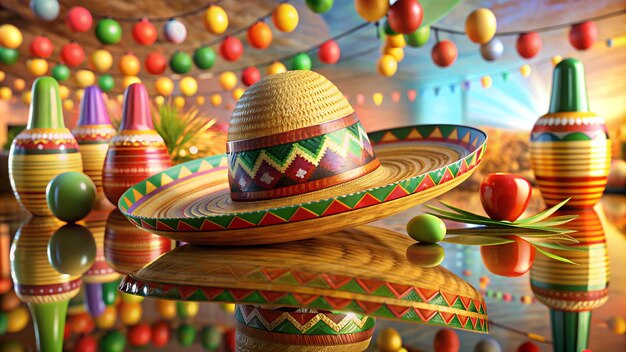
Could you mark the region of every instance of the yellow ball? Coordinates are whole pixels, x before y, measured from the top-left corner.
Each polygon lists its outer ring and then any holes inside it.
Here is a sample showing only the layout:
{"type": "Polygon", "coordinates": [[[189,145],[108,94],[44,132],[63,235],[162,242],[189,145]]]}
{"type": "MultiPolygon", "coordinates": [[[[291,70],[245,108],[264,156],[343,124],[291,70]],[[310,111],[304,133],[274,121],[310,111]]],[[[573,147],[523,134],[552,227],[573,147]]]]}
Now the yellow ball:
{"type": "Polygon", "coordinates": [[[395,352],[402,348],[402,339],[398,331],[392,328],[387,328],[380,332],[378,337],[377,344],[378,348],[383,352],[395,352]]]}
{"type": "Polygon", "coordinates": [[[399,47],[391,47],[385,46],[384,48],[383,46],[382,54],[391,55],[397,62],[401,62],[404,58],[404,49],[399,47]]]}
{"type": "Polygon", "coordinates": [[[23,306],[20,306],[15,309],[11,311],[7,314],[8,319],[7,328],[7,332],[12,333],[16,333],[22,331],[28,324],[30,320],[30,315],[27,308],[23,306]]]}
{"type": "Polygon", "coordinates": [[[211,5],[205,12],[203,20],[206,30],[215,35],[219,35],[225,32],[229,24],[229,20],[227,15],[225,11],[220,7],[215,5],[211,5]]]}
{"type": "Polygon", "coordinates": [[[468,38],[474,43],[483,44],[487,43],[492,39],[496,32],[497,23],[495,15],[488,8],[481,8],[476,10],[475,10],[466,18],[465,27],[468,38]]]}
{"type": "Polygon", "coordinates": [[[156,305],[156,309],[158,313],[163,319],[170,320],[175,318],[177,313],[176,310],[177,310],[176,305],[176,301],[165,300],[161,299],[157,299],[155,303],[156,305]]]}
{"type": "Polygon", "coordinates": [[[242,95],[244,94],[245,90],[242,88],[236,88],[233,92],[232,94],[235,101],[239,100],[242,95]]]}
{"type": "Polygon", "coordinates": [[[389,9],[389,0],[355,0],[355,7],[358,14],[364,19],[370,22],[374,22],[379,20],[386,15],[389,9]]]}
{"type": "Polygon", "coordinates": [[[556,55],[551,58],[551,63],[552,61],[553,66],[555,66],[563,60],[563,59],[560,55],[556,55]]]}
{"type": "Polygon", "coordinates": [[[192,77],[188,76],[183,78],[179,81],[179,88],[183,95],[187,96],[191,96],[195,95],[198,89],[198,85],[196,80],[192,77]]]}
{"type": "Polygon", "coordinates": [[[388,54],[384,54],[378,59],[377,64],[377,69],[379,73],[384,76],[389,77],[393,76],[397,72],[398,64],[397,60],[392,56],[388,54]]]}
{"type": "Polygon", "coordinates": [[[615,333],[619,335],[624,335],[626,332],[626,323],[625,319],[619,316],[612,316],[607,322],[608,325],[611,330],[615,333]]]}
{"type": "Polygon", "coordinates": [[[523,77],[529,77],[531,73],[531,69],[530,65],[526,64],[524,64],[524,65],[520,67],[520,72],[523,77]]]}
{"type": "Polygon", "coordinates": [[[63,108],[67,111],[72,111],[74,108],[74,103],[71,99],[67,99],[63,101],[63,108]]]}
{"type": "Polygon", "coordinates": [[[165,100],[163,96],[158,96],[154,98],[155,104],[158,106],[162,106],[164,104],[165,100]]]}
{"type": "Polygon", "coordinates": [[[122,301],[117,307],[119,317],[121,322],[125,325],[129,326],[137,324],[141,320],[142,314],[142,307],[141,303],[135,302],[130,302],[122,301]]]}
{"type": "Polygon", "coordinates": [[[12,95],[12,90],[8,87],[0,87],[0,99],[3,100],[7,101],[11,99],[12,95]]]}
{"type": "Polygon", "coordinates": [[[95,74],[92,71],[88,70],[78,70],[74,76],[77,83],[81,88],[85,88],[89,86],[94,85],[96,80],[95,74]]]}
{"type": "Polygon", "coordinates": [[[117,312],[115,306],[107,306],[103,313],[99,316],[95,317],[95,323],[98,328],[103,329],[108,329],[112,328],[115,324],[117,320],[117,312]]]}
{"type": "Polygon", "coordinates": [[[141,79],[139,77],[135,76],[124,76],[123,80],[123,84],[124,88],[126,88],[135,83],[141,83],[141,79]]]}
{"type": "Polygon", "coordinates": [[[112,66],[113,62],[113,58],[109,51],[102,49],[98,49],[91,54],[90,61],[93,68],[100,72],[105,72],[109,70],[112,66]]]}
{"type": "Polygon", "coordinates": [[[211,103],[212,106],[216,107],[221,105],[222,101],[222,96],[218,94],[213,94],[210,99],[211,103]]]}
{"type": "Polygon", "coordinates": [[[235,304],[229,303],[225,303],[227,304],[222,304],[221,307],[224,312],[232,314],[235,313],[235,304]]]}
{"type": "Polygon", "coordinates": [[[374,93],[372,97],[374,104],[378,106],[382,104],[384,98],[382,93],[374,93]]]}
{"type": "Polygon", "coordinates": [[[63,100],[69,97],[70,92],[68,87],[64,85],[59,85],[59,94],[61,99],[63,100]]]}
{"type": "Polygon", "coordinates": [[[205,104],[206,100],[204,96],[197,96],[196,99],[196,104],[199,106],[201,106],[205,104]]]}
{"type": "Polygon", "coordinates": [[[161,95],[166,97],[169,96],[173,93],[174,87],[172,80],[167,77],[160,77],[155,83],[155,87],[157,92],[161,95]]]}
{"type": "Polygon", "coordinates": [[[180,96],[176,96],[173,101],[174,102],[174,106],[180,109],[182,109],[185,105],[185,101],[184,97],[180,96]]]}
{"type": "Polygon", "coordinates": [[[24,89],[26,85],[25,81],[23,79],[17,78],[13,81],[13,86],[16,91],[20,91],[24,89]]]}
{"type": "Polygon", "coordinates": [[[30,73],[35,76],[40,76],[45,75],[48,71],[48,64],[46,60],[40,58],[37,58],[33,59],[27,60],[26,65],[29,72],[30,73]]]}
{"type": "Polygon", "coordinates": [[[121,57],[119,62],[118,67],[121,73],[126,76],[135,76],[139,73],[141,69],[141,65],[139,59],[135,55],[130,53],[126,53],[121,57]]]}
{"type": "Polygon", "coordinates": [[[4,71],[0,71],[0,82],[4,81],[4,80],[6,77],[6,75],[4,71]]]}
{"type": "Polygon", "coordinates": [[[123,104],[124,95],[122,94],[118,94],[116,97],[117,102],[121,105],[122,104],[123,104]]]}
{"type": "Polygon", "coordinates": [[[386,40],[386,45],[387,47],[396,48],[404,48],[406,45],[406,41],[403,35],[402,34],[398,34],[396,35],[387,35],[386,40]]]}
{"type": "Polygon", "coordinates": [[[297,11],[295,7],[290,4],[286,3],[282,3],[276,7],[272,15],[272,19],[275,27],[280,31],[285,32],[292,32],[297,27],[299,20],[299,16],[297,11]]]}
{"type": "Polygon", "coordinates": [[[492,85],[492,80],[491,76],[483,76],[481,79],[481,85],[486,89],[490,88],[492,85]]]}
{"type": "Polygon", "coordinates": [[[177,312],[180,317],[187,318],[193,318],[198,314],[199,310],[199,303],[197,302],[185,301],[181,302],[178,302],[177,307],[177,312]]]}
{"type": "Polygon", "coordinates": [[[83,89],[80,89],[76,90],[74,94],[75,94],[76,99],[79,101],[81,101],[84,95],[84,91],[83,89]]]}
{"type": "Polygon", "coordinates": [[[281,73],[283,73],[287,71],[285,65],[278,61],[274,61],[270,66],[268,66],[266,73],[267,75],[271,75],[281,73]]]}
{"type": "Polygon", "coordinates": [[[124,293],[122,292],[120,295],[121,299],[125,302],[130,303],[139,303],[143,302],[145,298],[141,296],[124,293]]]}
{"type": "Polygon", "coordinates": [[[23,42],[23,37],[21,32],[16,26],[9,24],[5,24],[0,27],[0,45],[1,45],[7,48],[14,49],[18,48],[23,42]]]}
{"type": "Polygon", "coordinates": [[[31,92],[30,91],[26,91],[22,93],[21,100],[25,105],[30,105],[32,98],[31,92]]]}
{"type": "Polygon", "coordinates": [[[237,84],[238,79],[235,73],[231,71],[226,71],[228,72],[223,72],[219,77],[219,82],[221,86],[224,90],[232,90],[237,84]]]}

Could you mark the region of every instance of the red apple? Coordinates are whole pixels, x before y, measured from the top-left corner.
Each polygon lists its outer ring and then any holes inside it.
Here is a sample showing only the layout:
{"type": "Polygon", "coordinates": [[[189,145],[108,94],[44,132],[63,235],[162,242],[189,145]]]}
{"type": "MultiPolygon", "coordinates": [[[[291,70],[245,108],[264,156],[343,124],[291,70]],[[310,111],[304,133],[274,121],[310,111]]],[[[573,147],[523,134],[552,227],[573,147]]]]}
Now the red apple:
{"type": "Polygon", "coordinates": [[[519,175],[507,173],[493,173],[486,176],[481,185],[480,190],[481,202],[484,209],[490,218],[494,220],[507,220],[512,222],[518,219],[528,206],[532,192],[532,187],[529,181],[519,175]]]}
{"type": "Polygon", "coordinates": [[[513,242],[500,245],[484,246],[481,247],[481,256],[486,267],[489,271],[497,275],[508,277],[517,277],[522,275],[529,271],[534,261],[535,253],[535,248],[528,242],[517,236],[506,236],[515,242],[513,242]]]}

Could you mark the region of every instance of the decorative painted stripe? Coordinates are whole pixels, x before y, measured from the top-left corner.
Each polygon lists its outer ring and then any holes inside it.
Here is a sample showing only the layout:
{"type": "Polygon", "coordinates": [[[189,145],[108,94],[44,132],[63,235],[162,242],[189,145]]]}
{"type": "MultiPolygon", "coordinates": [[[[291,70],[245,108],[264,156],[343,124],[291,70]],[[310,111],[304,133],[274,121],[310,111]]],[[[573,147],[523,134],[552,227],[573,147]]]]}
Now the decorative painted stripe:
{"type": "Polygon", "coordinates": [[[72,291],[77,289],[81,287],[82,282],[80,278],[70,281],[56,284],[42,285],[31,285],[21,284],[17,282],[14,282],[15,289],[20,295],[31,296],[45,296],[53,294],[58,294],[67,292],[72,291]]]}
{"type": "MultiPolygon", "coordinates": [[[[293,345],[318,346],[321,348],[324,346],[337,346],[354,344],[371,339],[374,329],[356,333],[336,335],[326,335],[322,334],[310,335],[287,334],[279,332],[272,332],[256,329],[238,322],[237,327],[238,334],[255,339],[264,341],[268,341],[274,344],[295,346],[293,345]]],[[[356,349],[349,349],[352,350],[361,350],[361,348],[356,349]]]]}
{"type": "Polygon", "coordinates": [[[605,119],[600,117],[595,116],[595,114],[591,113],[586,116],[582,115],[585,113],[575,113],[570,116],[545,116],[541,118],[537,121],[536,125],[541,126],[574,126],[597,125],[605,125],[605,119]]]}
{"type": "Polygon", "coordinates": [[[345,117],[314,126],[306,127],[282,133],[251,139],[227,142],[227,153],[234,153],[244,151],[270,147],[282,144],[292,143],[330,133],[342,129],[359,122],[356,111],[345,117]]]}
{"type": "Polygon", "coordinates": [[[67,148],[65,146],[61,145],[59,149],[46,148],[41,143],[37,146],[43,148],[25,148],[21,146],[19,147],[14,147],[13,152],[14,155],[47,155],[64,154],[68,154],[79,153],[78,145],[71,145],[71,147],[67,148]]]}
{"type": "Polygon", "coordinates": [[[531,288],[534,293],[545,297],[568,301],[594,301],[608,296],[608,282],[604,287],[600,286],[593,287],[561,285],[548,284],[534,280],[531,280],[531,288]]]}
{"type": "Polygon", "coordinates": [[[591,132],[553,132],[533,132],[531,135],[531,142],[557,142],[580,141],[605,140],[610,138],[607,132],[603,131],[591,132]]]}

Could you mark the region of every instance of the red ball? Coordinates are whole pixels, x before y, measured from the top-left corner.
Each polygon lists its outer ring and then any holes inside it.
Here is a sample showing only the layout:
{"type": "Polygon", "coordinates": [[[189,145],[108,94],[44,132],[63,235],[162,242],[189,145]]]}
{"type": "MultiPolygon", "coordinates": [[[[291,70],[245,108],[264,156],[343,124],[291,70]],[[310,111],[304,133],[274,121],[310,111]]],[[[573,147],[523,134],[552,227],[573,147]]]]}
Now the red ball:
{"type": "Polygon", "coordinates": [[[70,315],[67,320],[66,324],[69,324],[71,331],[78,334],[89,334],[95,329],[95,325],[91,316],[87,313],[80,313],[78,314],[70,315]]]}
{"type": "Polygon", "coordinates": [[[329,40],[320,47],[318,51],[318,57],[321,62],[327,64],[333,64],[337,63],[340,58],[341,53],[339,45],[333,40],[329,40]]]}
{"type": "Polygon", "coordinates": [[[260,80],[261,78],[261,74],[258,68],[257,68],[253,66],[249,66],[242,71],[241,79],[242,83],[246,86],[250,86],[254,84],[260,80]]]}
{"type": "Polygon", "coordinates": [[[220,46],[220,53],[223,58],[228,61],[236,61],[242,56],[243,52],[243,45],[241,41],[237,38],[232,36],[228,36],[223,41],[220,46]]]}
{"type": "Polygon", "coordinates": [[[421,25],[423,18],[423,9],[417,0],[397,0],[390,8],[388,12],[388,22],[391,29],[397,33],[408,34],[415,32],[421,25]]]}
{"type": "Polygon", "coordinates": [[[64,327],[64,330],[63,339],[66,340],[70,337],[71,333],[71,330],[69,324],[66,323],[64,327]]]}
{"type": "Polygon", "coordinates": [[[166,346],[169,342],[171,338],[171,330],[169,325],[166,321],[162,321],[156,323],[152,325],[151,338],[153,346],[157,347],[161,347],[166,346]]]}
{"type": "Polygon", "coordinates": [[[157,75],[161,74],[166,70],[168,62],[165,56],[159,52],[152,52],[145,58],[144,65],[146,69],[150,74],[157,75]]]}
{"type": "Polygon", "coordinates": [[[458,52],[456,46],[452,41],[448,40],[443,40],[436,44],[433,48],[431,54],[432,59],[435,64],[441,67],[447,67],[453,64],[458,56],[458,52]]]}
{"type": "Polygon", "coordinates": [[[78,43],[72,42],[63,46],[61,50],[61,58],[63,62],[67,65],[71,67],[75,67],[79,66],[83,62],[85,58],[85,54],[83,49],[78,43]]]}
{"type": "Polygon", "coordinates": [[[458,335],[452,330],[448,328],[439,330],[435,336],[433,343],[434,351],[437,352],[455,352],[459,351],[460,347],[460,341],[458,335]]]}
{"type": "Polygon", "coordinates": [[[36,36],[31,42],[29,46],[29,51],[32,57],[48,58],[52,55],[54,50],[54,46],[50,39],[45,36],[36,36]]]}
{"type": "Polygon", "coordinates": [[[84,335],[77,339],[77,340],[74,347],[74,351],[79,352],[96,352],[97,350],[97,342],[95,338],[89,335],[84,335]]]}
{"type": "Polygon", "coordinates": [[[235,329],[231,329],[226,332],[224,336],[226,343],[227,350],[231,352],[235,352],[236,350],[236,333],[235,329]]]}
{"type": "Polygon", "coordinates": [[[530,32],[528,33],[524,33],[519,35],[516,45],[519,55],[524,58],[529,59],[537,55],[541,49],[542,45],[542,41],[539,33],[535,32],[530,32]]]}
{"type": "Polygon", "coordinates": [[[522,344],[517,348],[517,352],[540,352],[540,348],[535,344],[529,341],[526,342],[522,344]]]}
{"type": "Polygon", "coordinates": [[[594,44],[597,39],[598,35],[598,31],[597,27],[595,23],[590,21],[580,23],[576,24],[571,27],[569,33],[569,41],[573,47],[579,50],[585,50],[589,48],[594,44]]]}
{"type": "Polygon", "coordinates": [[[93,19],[91,13],[85,7],[77,6],[70,9],[67,14],[66,20],[66,24],[72,32],[85,32],[89,30],[93,23],[93,19]]]}
{"type": "Polygon", "coordinates": [[[136,347],[144,346],[150,343],[151,339],[152,331],[150,327],[147,323],[140,323],[133,326],[128,329],[127,334],[127,338],[129,345],[136,347]]]}
{"type": "Polygon", "coordinates": [[[143,18],[134,25],[132,31],[132,35],[134,39],[138,44],[143,45],[150,45],[154,44],[157,39],[157,29],[147,18],[143,18]]]}

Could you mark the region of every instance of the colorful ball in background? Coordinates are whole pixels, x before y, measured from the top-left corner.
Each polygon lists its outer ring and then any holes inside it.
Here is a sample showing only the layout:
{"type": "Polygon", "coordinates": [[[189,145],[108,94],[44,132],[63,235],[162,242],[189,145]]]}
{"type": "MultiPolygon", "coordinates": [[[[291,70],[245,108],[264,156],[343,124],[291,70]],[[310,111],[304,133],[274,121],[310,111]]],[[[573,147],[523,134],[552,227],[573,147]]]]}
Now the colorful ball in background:
{"type": "Polygon", "coordinates": [[[473,42],[479,44],[486,44],[493,38],[496,32],[497,24],[496,18],[492,11],[486,8],[480,8],[475,10],[466,18],[465,27],[468,38],[473,42]]]}
{"type": "Polygon", "coordinates": [[[243,53],[243,45],[241,41],[237,37],[231,36],[227,36],[224,40],[220,45],[220,53],[223,58],[228,61],[235,61],[239,59],[243,53]]]}
{"type": "Polygon", "coordinates": [[[225,11],[220,7],[215,5],[211,5],[206,10],[203,18],[205,27],[208,32],[215,35],[219,35],[225,32],[229,24],[229,20],[227,15],[225,11]]]}
{"type": "Polygon", "coordinates": [[[460,341],[458,336],[454,330],[445,328],[447,329],[442,329],[437,332],[434,338],[433,345],[435,352],[455,352],[459,351],[460,347],[460,341]]]}
{"type": "Polygon", "coordinates": [[[93,72],[89,70],[78,70],[75,74],[75,79],[77,83],[81,88],[85,88],[87,87],[95,84],[95,76],[93,72]]]}
{"type": "Polygon", "coordinates": [[[131,85],[137,83],[141,83],[141,79],[139,77],[135,76],[124,76],[123,79],[123,88],[125,89],[129,87],[131,85]]]}
{"type": "Polygon", "coordinates": [[[223,90],[232,90],[237,84],[237,77],[234,72],[230,71],[226,71],[226,72],[221,73],[219,77],[219,82],[223,90]]]}
{"type": "MultiPolygon", "coordinates": [[[[81,275],[87,271],[91,267],[95,260],[96,252],[96,242],[91,232],[86,228],[80,225],[74,224],[66,224],[55,231],[48,241],[47,252],[48,260],[55,270],[62,274],[73,275],[81,275]]],[[[73,219],[79,218],[75,214],[71,214],[74,210],[60,210],[73,219]]],[[[66,202],[65,208],[75,208],[73,207],[68,207],[66,202]]],[[[95,199],[95,186],[94,188],[94,201],[95,199]]]]}
{"type": "Polygon", "coordinates": [[[483,76],[481,79],[481,85],[486,89],[490,88],[492,85],[493,81],[491,77],[492,76],[483,76]]]}
{"type": "Polygon", "coordinates": [[[159,95],[160,96],[156,96],[154,99],[155,104],[160,107],[161,106],[165,103],[165,99],[164,97],[159,95]]]}
{"type": "Polygon", "coordinates": [[[154,51],[145,57],[144,66],[149,73],[155,75],[160,75],[166,70],[167,66],[167,60],[165,56],[159,52],[154,51]]]}
{"type": "Polygon", "coordinates": [[[403,35],[401,34],[397,34],[395,35],[387,35],[385,39],[385,45],[389,47],[398,48],[404,48],[406,45],[406,41],[403,35]]]}
{"type": "Polygon", "coordinates": [[[176,333],[177,339],[180,345],[186,347],[190,346],[194,344],[196,339],[196,330],[193,325],[186,323],[182,323],[177,329],[176,333]]]}
{"type": "Polygon", "coordinates": [[[393,328],[387,328],[382,330],[378,336],[376,343],[379,350],[383,352],[395,352],[399,351],[402,347],[402,339],[398,331],[393,328]]]}
{"type": "Polygon", "coordinates": [[[208,351],[213,351],[218,349],[221,344],[222,340],[222,332],[214,326],[210,325],[202,329],[200,335],[201,343],[204,349],[208,351]]]}
{"type": "Polygon", "coordinates": [[[320,46],[318,50],[318,57],[321,62],[327,64],[334,64],[338,62],[340,58],[341,52],[340,48],[336,41],[330,40],[320,46]]]}
{"type": "Polygon", "coordinates": [[[184,97],[180,96],[176,96],[173,100],[173,103],[176,108],[181,109],[184,107],[186,102],[184,97]]]}
{"type": "Polygon", "coordinates": [[[386,46],[382,48],[382,52],[380,53],[384,54],[391,55],[398,63],[404,60],[404,49],[402,48],[395,48],[386,46]]]}
{"type": "Polygon", "coordinates": [[[232,93],[233,99],[236,101],[238,101],[240,98],[245,92],[245,90],[244,89],[239,87],[240,88],[235,88],[232,93]]]}
{"type": "Polygon", "coordinates": [[[205,104],[206,100],[207,99],[203,96],[200,95],[196,97],[196,105],[201,106],[203,106],[205,104]]]}
{"type": "Polygon", "coordinates": [[[433,61],[437,66],[442,67],[448,67],[454,63],[458,55],[458,51],[455,44],[449,40],[443,40],[436,44],[433,48],[431,52],[431,56],[433,61]]]}
{"type": "Polygon", "coordinates": [[[394,57],[387,54],[383,54],[377,61],[377,69],[379,73],[383,76],[388,77],[392,77],[397,71],[398,63],[394,57]]]}
{"type": "Polygon", "coordinates": [[[218,94],[213,94],[212,96],[211,94],[210,101],[212,106],[217,107],[221,105],[222,101],[222,96],[218,94]]]}
{"type": "Polygon", "coordinates": [[[141,45],[151,45],[155,43],[157,39],[158,33],[156,28],[147,18],[143,18],[135,24],[132,29],[132,35],[135,42],[141,45]]]}
{"type": "Polygon", "coordinates": [[[155,84],[155,88],[158,94],[159,94],[166,97],[171,95],[173,92],[174,88],[174,84],[170,78],[166,77],[161,77],[156,80],[155,84]]]}
{"type": "Polygon", "coordinates": [[[187,34],[187,30],[184,24],[180,21],[176,19],[168,20],[164,26],[164,35],[167,41],[176,44],[180,44],[184,42],[186,38],[187,34]]]}
{"type": "Polygon", "coordinates": [[[0,26],[0,45],[7,48],[12,49],[17,49],[21,45],[23,41],[23,37],[21,31],[15,26],[11,24],[5,24],[0,26]]]}
{"type": "Polygon", "coordinates": [[[589,48],[594,44],[597,39],[598,35],[598,31],[597,27],[595,23],[591,21],[584,21],[586,22],[579,23],[572,26],[569,31],[569,39],[570,43],[575,49],[580,50],[585,50],[589,48]]]}
{"type": "Polygon", "coordinates": [[[186,74],[191,70],[192,66],[192,61],[191,57],[187,54],[183,52],[177,51],[170,59],[169,65],[173,72],[180,74],[186,74]]]}
{"type": "Polygon", "coordinates": [[[315,13],[321,14],[324,13],[328,12],[333,6],[333,0],[306,0],[306,4],[309,9],[315,13]]]}
{"type": "Polygon", "coordinates": [[[198,85],[196,80],[192,77],[187,76],[187,77],[182,78],[179,82],[179,88],[182,94],[186,96],[191,96],[195,95],[198,89],[198,85]]]}
{"type": "Polygon", "coordinates": [[[9,65],[14,64],[18,60],[20,55],[18,50],[2,47],[0,47],[0,63],[9,65]]]}
{"type": "Polygon", "coordinates": [[[72,32],[84,32],[88,31],[91,27],[93,23],[93,19],[91,13],[85,8],[80,6],[76,6],[71,8],[68,12],[66,16],[66,24],[72,32]]]}
{"type": "Polygon", "coordinates": [[[42,76],[48,73],[48,64],[46,60],[38,58],[34,58],[34,59],[27,60],[26,65],[27,69],[29,73],[35,76],[42,76]]]}
{"type": "Polygon", "coordinates": [[[476,344],[474,348],[474,352],[502,352],[502,348],[498,341],[492,338],[485,338],[480,341],[476,344]]]}
{"type": "Polygon", "coordinates": [[[428,42],[430,35],[430,26],[424,26],[411,33],[404,35],[405,40],[407,45],[417,48],[424,46],[428,42]]]}
{"type": "Polygon", "coordinates": [[[520,72],[523,77],[529,77],[531,73],[531,69],[530,65],[526,64],[520,67],[520,72]]]}
{"type": "Polygon", "coordinates": [[[260,21],[250,27],[247,31],[247,39],[249,44],[253,47],[257,49],[265,49],[270,46],[273,38],[272,32],[269,26],[263,22],[260,21]]]}
{"type": "Polygon", "coordinates": [[[12,95],[12,90],[8,87],[0,87],[0,100],[7,101],[11,99],[13,94],[12,95]]]}
{"type": "Polygon", "coordinates": [[[89,352],[96,352],[97,350],[97,343],[96,339],[92,336],[88,335],[82,335],[77,339],[74,347],[74,351],[89,352]]]}
{"type": "Polygon", "coordinates": [[[367,21],[372,22],[378,21],[386,15],[387,15],[389,8],[389,0],[355,0],[355,8],[357,12],[361,17],[367,21]]]}
{"type": "Polygon", "coordinates": [[[29,5],[31,9],[36,16],[45,21],[51,21],[57,18],[59,14],[60,10],[60,5],[58,0],[31,0],[29,5]]]}
{"type": "Polygon", "coordinates": [[[122,37],[122,29],[119,23],[115,20],[111,18],[104,18],[97,23],[95,33],[97,38],[101,43],[105,45],[109,45],[118,44],[122,37]]]}
{"type": "Polygon", "coordinates": [[[293,5],[286,3],[282,3],[276,7],[272,14],[272,18],[274,25],[279,31],[284,32],[291,32],[296,29],[299,21],[299,17],[298,13],[296,9],[293,5]]]}
{"type": "Polygon", "coordinates": [[[118,63],[118,67],[121,73],[126,76],[136,76],[140,72],[141,66],[139,59],[131,52],[126,52],[120,59],[118,63]]]}
{"type": "Polygon", "coordinates": [[[216,58],[216,54],[213,48],[206,46],[201,46],[194,51],[193,58],[195,65],[199,68],[204,70],[212,68],[215,62],[216,58]]]}
{"type": "Polygon", "coordinates": [[[63,64],[58,64],[52,69],[51,73],[52,77],[56,79],[56,80],[60,82],[67,81],[70,77],[71,72],[70,71],[69,67],[63,64]]]}
{"type": "Polygon", "coordinates": [[[260,80],[261,78],[261,73],[258,68],[257,68],[253,66],[249,66],[242,70],[241,76],[241,80],[244,85],[248,87],[254,84],[260,80]]]}
{"type": "Polygon", "coordinates": [[[312,61],[308,54],[304,53],[300,53],[293,57],[291,64],[291,69],[294,70],[310,70],[312,67],[312,61]]]}
{"type": "Polygon", "coordinates": [[[171,329],[168,323],[164,321],[160,321],[162,322],[157,322],[152,325],[151,330],[151,342],[154,347],[164,347],[170,342],[171,338],[171,329]]]}
{"type": "Polygon", "coordinates": [[[111,67],[113,63],[113,58],[111,54],[108,50],[104,49],[98,49],[93,52],[90,58],[90,62],[92,67],[96,70],[100,72],[104,72],[108,71],[111,67]]]}
{"type": "Polygon", "coordinates": [[[130,327],[127,331],[127,340],[129,345],[133,347],[141,347],[145,346],[149,344],[151,340],[152,331],[150,327],[147,323],[141,323],[141,322],[136,325],[130,327]]]}
{"type": "Polygon", "coordinates": [[[108,92],[112,90],[115,86],[115,82],[112,76],[108,74],[104,74],[99,77],[98,81],[98,85],[103,92],[108,92]]]}
{"type": "Polygon", "coordinates": [[[382,30],[385,35],[398,35],[398,33],[392,29],[389,23],[389,20],[387,19],[382,27],[382,30]]]}
{"type": "Polygon", "coordinates": [[[528,341],[518,346],[518,347],[516,351],[519,352],[540,352],[541,350],[537,345],[532,342],[528,341]]]}
{"type": "Polygon", "coordinates": [[[534,57],[538,54],[542,47],[542,41],[539,33],[535,32],[530,32],[528,33],[524,33],[519,35],[516,43],[516,47],[518,52],[520,56],[526,59],[529,59],[534,57]]]}
{"type": "Polygon", "coordinates": [[[64,63],[70,67],[77,67],[82,64],[85,58],[85,54],[83,48],[79,44],[75,42],[70,43],[66,44],[61,48],[61,58],[64,63]]]}
{"type": "Polygon", "coordinates": [[[421,24],[423,19],[423,9],[417,0],[398,0],[390,6],[388,14],[387,13],[389,25],[394,32],[402,34],[408,34],[417,30],[421,24]]]}
{"type": "Polygon", "coordinates": [[[126,339],[124,335],[119,331],[115,330],[110,331],[105,333],[100,339],[99,344],[98,342],[99,351],[114,352],[124,352],[126,345],[126,339]]]}
{"type": "Polygon", "coordinates": [[[29,46],[29,51],[30,55],[34,57],[45,58],[49,58],[53,54],[54,50],[54,45],[48,37],[44,36],[36,36],[31,42],[29,46]]]}
{"type": "Polygon", "coordinates": [[[266,71],[266,74],[269,75],[275,74],[282,73],[286,72],[287,70],[284,64],[283,64],[279,61],[275,61],[269,66],[268,67],[266,71]]]}
{"type": "Polygon", "coordinates": [[[494,61],[498,59],[503,55],[504,47],[502,41],[497,37],[493,37],[490,41],[485,44],[481,45],[480,50],[481,55],[485,60],[490,61],[494,61]]]}
{"type": "Polygon", "coordinates": [[[70,92],[68,87],[64,85],[59,85],[59,95],[62,100],[63,100],[69,97],[70,92]]]}
{"type": "Polygon", "coordinates": [[[26,86],[26,84],[24,80],[20,78],[16,78],[13,82],[13,86],[15,90],[16,91],[18,92],[23,90],[26,86]]]}

